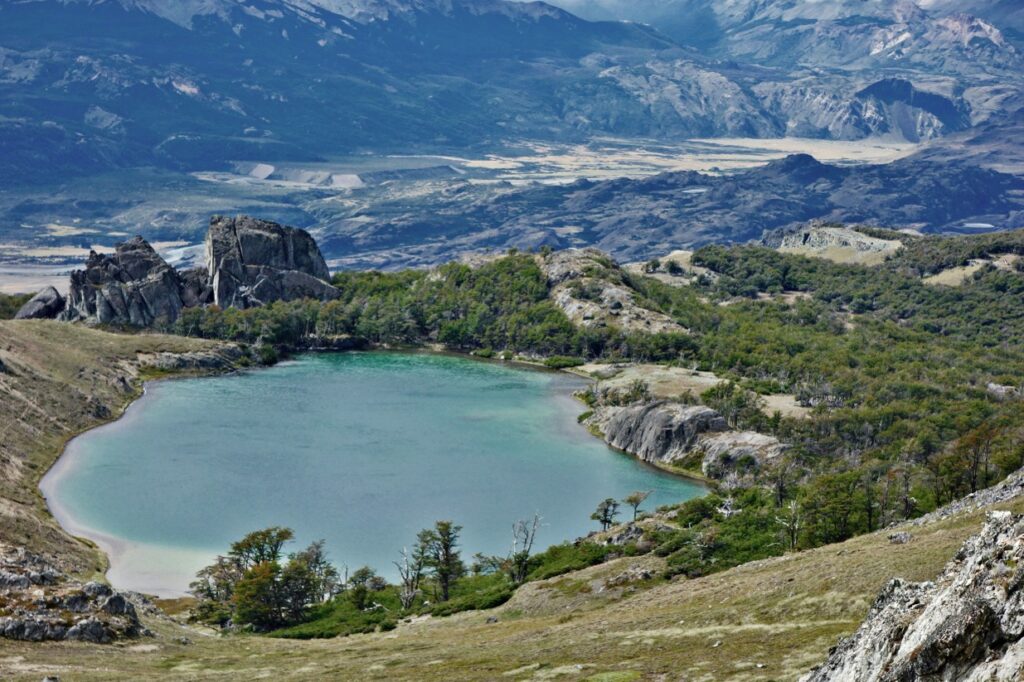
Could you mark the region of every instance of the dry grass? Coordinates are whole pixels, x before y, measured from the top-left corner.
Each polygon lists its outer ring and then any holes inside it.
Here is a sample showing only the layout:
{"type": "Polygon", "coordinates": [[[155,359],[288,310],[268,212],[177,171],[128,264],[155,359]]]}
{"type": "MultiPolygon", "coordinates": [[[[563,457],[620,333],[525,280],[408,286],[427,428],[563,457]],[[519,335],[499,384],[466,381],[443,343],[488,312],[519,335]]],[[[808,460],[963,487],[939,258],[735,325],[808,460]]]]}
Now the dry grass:
{"type": "MultiPolygon", "coordinates": [[[[45,672],[76,680],[160,679],[354,679],[367,680],[614,679],[793,680],[824,657],[829,647],[859,624],[879,589],[894,576],[920,581],[934,578],[967,536],[979,530],[984,515],[980,512],[914,529],[911,543],[894,546],[883,531],[824,548],[750,564],[699,580],[666,582],[633,591],[602,589],[603,580],[639,560],[629,559],[534,585],[500,610],[402,624],[396,632],[308,642],[273,640],[248,636],[220,637],[199,634],[165,621],[157,623],[156,649],[69,644],[0,643],[0,674],[37,680],[45,672]],[[176,640],[183,635],[193,641],[186,645],[176,640]],[[498,623],[485,622],[496,615],[498,623]]],[[[1018,500],[1002,507],[1024,512],[1024,501],[1018,500]]]]}
{"type": "Polygon", "coordinates": [[[956,287],[964,284],[976,273],[989,264],[1001,270],[1011,270],[1020,258],[1018,254],[1006,254],[996,257],[971,260],[968,265],[950,268],[921,279],[926,284],[956,287]]]}
{"type": "MultiPolygon", "coordinates": [[[[624,389],[637,380],[645,382],[655,398],[664,399],[674,399],[687,392],[697,396],[724,381],[713,373],[682,368],[653,364],[617,364],[613,365],[594,363],[589,363],[576,368],[574,372],[599,381],[601,387],[624,389]]],[[[778,411],[785,417],[803,418],[810,414],[810,409],[799,405],[794,394],[773,394],[762,396],[765,402],[764,411],[768,414],[778,411]]]]}

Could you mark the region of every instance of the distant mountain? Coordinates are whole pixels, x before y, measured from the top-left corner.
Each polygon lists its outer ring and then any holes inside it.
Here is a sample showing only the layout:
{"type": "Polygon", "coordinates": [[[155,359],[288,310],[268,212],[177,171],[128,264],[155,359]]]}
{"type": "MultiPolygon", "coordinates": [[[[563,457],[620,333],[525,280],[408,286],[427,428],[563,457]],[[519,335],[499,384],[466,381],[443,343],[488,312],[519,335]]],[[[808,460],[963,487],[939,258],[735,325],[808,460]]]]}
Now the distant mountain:
{"type": "Polygon", "coordinates": [[[579,64],[582,58],[595,52],[644,51],[675,48],[667,39],[644,27],[587,22],[547,5],[484,0],[191,0],[181,3],[164,0],[39,0],[0,4],[0,179],[8,182],[136,164],[155,164],[186,169],[220,167],[229,159],[303,159],[361,149],[393,149],[421,145],[469,146],[505,136],[573,135],[582,124],[573,118],[603,106],[598,68],[579,64]]]}
{"type": "Polygon", "coordinates": [[[960,130],[985,118],[1015,86],[1010,76],[998,87],[979,78],[974,88],[883,73],[786,71],[710,60],[646,26],[617,22],[590,22],[547,4],[476,0],[25,0],[0,3],[0,183],[46,183],[116,168],[147,166],[184,170],[225,168],[230,161],[310,160],[361,151],[492,149],[522,139],[573,141],[601,135],[676,139],[699,136],[777,137],[785,134],[846,139],[880,135],[896,139],[928,139],[960,130]]]}
{"type": "Polygon", "coordinates": [[[717,242],[743,242],[760,237],[763,232],[817,219],[937,232],[1024,227],[1024,178],[950,160],[936,163],[910,157],[890,164],[843,167],[824,164],[802,153],[748,171],[719,177],[695,172],[672,172],[641,179],[620,179],[597,182],[582,181],[566,186],[538,186],[504,191],[465,187],[412,206],[403,201],[382,201],[348,221],[340,221],[320,232],[319,239],[326,256],[352,266],[399,267],[404,264],[444,262],[460,252],[478,249],[596,246],[623,260],[639,260],[681,248],[690,248],[717,242]]]}
{"type": "Polygon", "coordinates": [[[625,19],[648,23],[681,43],[695,46],[717,55],[782,67],[805,66],[856,69],[891,67],[928,69],[930,73],[957,74],[1018,70],[1021,60],[1019,52],[1001,29],[1016,37],[1024,25],[1024,10],[1017,0],[554,0],[558,4],[586,18],[625,19]]]}

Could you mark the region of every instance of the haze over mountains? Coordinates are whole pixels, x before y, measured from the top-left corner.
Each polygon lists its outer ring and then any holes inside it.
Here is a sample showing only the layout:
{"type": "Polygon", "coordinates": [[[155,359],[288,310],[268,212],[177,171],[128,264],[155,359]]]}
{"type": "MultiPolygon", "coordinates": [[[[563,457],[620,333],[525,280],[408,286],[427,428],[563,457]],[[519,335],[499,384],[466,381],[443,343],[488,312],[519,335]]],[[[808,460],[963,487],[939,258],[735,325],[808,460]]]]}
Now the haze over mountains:
{"type": "MultiPolygon", "coordinates": [[[[153,198],[173,186],[196,190],[190,173],[324,163],[351,155],[444,154],[484,159],[529,144],[576,144],[604,137],[677,143],[695,137],[800,138],[933,142],[927,157],[941,164],[957,159],[965,145],[942,145],[985,127],[990,139],[1015,128],[1014,118],[1024,105],[1024,15],[1014,1],[752,0],[563,0],[555,4],[483,0],[10,0],[0,4],[0,179],[9,191],[0,201],[0,243],[65,247],[70,237],[39,231],[49,224],[88,225],[90,241],[102,243],[111,230],[164,234],[176,220],[185,239],[205,225],[206,202],[181,195],[184,207],[153,198]]],[[[326,218],[323,237],[350,233],[330,227],[341,213],[335,208],[314,212],[268,208],[265,217],[308,224],[326,218]]],[[[359,200],[361,189],[327,182],[337,205],[359,200]]],[[[231,190],[206,186],[217,212],[233,209],[231,190]]],[[[681,227],[691,240],[704,239],[706,226],[681,227]]],[[[437,192],[435,185],[403,189],[402,195],[437,192]]],[[[263,213],[251,197],[237,209],[263,213]]],[[[994,227],[1010,226],[1009,213],[993,218],[994,227]]],[[[1019,135],[1010,135],[1004,147],[1019,149],[1019,135]]],[[[637,224],[620,223],[626,242],[637,224]]],[[[435,206],[444,196],[432,194],[422,207],[435,206]]],[[[719,236],[727,240],[746,230],[728,229],[719,236]]],[[[477,226],[482,232],[505,224],[491,221],[477,226]]],[[[949,223],[940,221],[922,226],[939,230],[949,223]]],[[[818,211],[810,200],[800,214],[818,211]]],[[[337,241],[351,248],[365,240],[337,241]]],[[[992,203],[1010,207],[1012,196],[992,203]]]]}

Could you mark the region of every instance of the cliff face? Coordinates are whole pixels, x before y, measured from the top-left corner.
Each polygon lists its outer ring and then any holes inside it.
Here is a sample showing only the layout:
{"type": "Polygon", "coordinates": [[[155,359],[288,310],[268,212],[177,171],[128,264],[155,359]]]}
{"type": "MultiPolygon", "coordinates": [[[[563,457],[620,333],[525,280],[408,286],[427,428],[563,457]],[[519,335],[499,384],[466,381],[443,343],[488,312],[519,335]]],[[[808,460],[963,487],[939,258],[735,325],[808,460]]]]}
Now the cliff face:
{"type": "Polygon", "coordinates": [[[666,400],[622,407],[603,406],[596,409],[588,423],[598,428],[607,443],[652,464],[674,464],[692,456],[700,459],[702,473],[709,478],[730,482],[735,481],[769,464],[786,450],[786,446],[775,438],[760,433],[730,430],[725,419],[713,409],[700,405],[688,406],[666,400]]]}
{"type": "Polygon", "coordinates": [[[827,662],[802,679],[806,682],[824,682],[828,680],[856,680],[864,682],[881,682],[909,680],[1019,680],[1024,678],[1024,516],[1003,512],[991,512],[982,533],[968,540],[935,583],[909,583],[895,578],[881,592],[860,629],[832,651],[827,662]]]}
{"type": "Polygon", "coordinates": [[[610,413],[600,426],[606,441],[612,446],[631,453],[644,461],[652,463],[670,463],[684,457],[694,449],[700,436],[707,433],[724,431],[728,428],[725,419],[715,411],[704,406],[686,406],[665,402],[658,402],[649,404],[619,408],[608,408],[610,413]]]}
{"type": "Polygon", "coordinates": [[[248,308],[277,300],[293,300],[303,298],[326,300],[337,298],[339,294],[328,282],[331,274],[315,241],[306,231],[244,216],[239,217],[213,217],[205,240],[207,276],[214,303],[222,307],[248,308]]]}

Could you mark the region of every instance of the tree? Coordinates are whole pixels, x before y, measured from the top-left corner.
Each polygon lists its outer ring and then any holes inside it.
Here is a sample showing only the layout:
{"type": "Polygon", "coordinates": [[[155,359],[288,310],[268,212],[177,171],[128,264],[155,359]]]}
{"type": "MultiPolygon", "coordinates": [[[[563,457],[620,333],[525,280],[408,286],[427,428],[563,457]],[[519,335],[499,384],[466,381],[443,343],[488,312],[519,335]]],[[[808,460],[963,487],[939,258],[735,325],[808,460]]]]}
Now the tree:
{"type": "Polygon", "coordinates": [[[237,623],[250,624],[258,630],[267,630],[282,625],[277,580],[280,573],[280,566],[275,562],[261,562],[249,568],[235,586],[233,598],[237,623]]]}
{"type": "Polygon", "coordinates": [[[451,521],[437,521],[434,528],[421,531],[418,538],[425,560],[425,566],[429,568],[436,583],[438,601],[449,601],[452,587],[466,571],[458,549],[458,539],[462,528],[451,521]]]}
{"type": "Polygon", "coordinates": [[[618,515],[619,503],[613,498],[605,498],[597,507],[594,513],[591,514],[590,518],[600,523],[603,530],[607,530],[613,525],[615,517],[618,515]]]}
{"type": "Polygon", "coordinates": [[[529,573],[532,550],[541,519],[540,515],[535,515],[532,520],[518,520],[512,526],[512,543],[509,553],[506,557],[495,556],[475,555],[477,562],[473,570],[485,573],[499,572],[504,573],[515,586],[525,582],[529,573]]]}
{"type": "Polygon", "coordinates": [[[513,524],[513,540],[510,552],[506,564],[506,573],[514,585],[519,585],[526,581],[529,570],[529,566],[532,549],[540,523],[541,517],[535,514],[532,521],[520,520],[513,524]]]}
{"type": "Polygon", "coordinates": [[[622,500],[627,505],[633,509],[633,519],[634,523],[638,519],[639,508],[654,491],[649,490],[647,491],[635,491],[622,500]]]}
{"type": "Polygon", "coordinates": [[[399,596],[403,608],[408,609],[412,607],[416,598],[420,592],[419,588],[424,568],[424,553],[417,551],[411,553],[404,547],[401,552],[401,560],[392,563],[398,568],[401,584],[399,596]]]}
{"type": "Polygon", "coordinates": [[[323,540],[315,542],[305,549],[290,555],[283,567],[280,561],[284,544],[293,537],[291,529],[274,527],[251,533],[232,545],[228,557],[221,556],[211,565],[199,571],[189,589],[199,602],[196,609],[196,616],[205,622],[223,625],[230,619],[239,624],[248,624],[260,631],[302,622],[312,606],[323,602],[335,595],[340,587],[338,571],[327,559],[323,540]]]}
{"type": "Polygon", "coordinates": [[[370,593],[380,591],[386,587],[386,583],[371,567],[363,566],[352,573],[348,580],[348,598],[358,610],[363,610],[367,608],[370,593]]]}
{"type": "Polygon", "coordinates": [[[205,622],[223,625],[232,618],[231,603],[236,584],[243,575],[236,561],[223,556],[218,556],[214,563],[200,570],[196,576],[196,580],[190,583],[189,592],[197,598],[196,617],[205,622]]]}
{"type": "Polygon", "coordinates": [[[231,545],[229,556],[236,561],[242,570],[246,570],[258,564],[278,562],[281,556],[283,546],[294,538],[294,533],[290,528],[278,527],[271,527],[263,530],[253,532],[231,545]]]}
{"type": "Polygon", "coordinates": [[[781,510],[781,513],[776,516],[776,521],[781,526],[786,547],[790,551],[795,551],[798,547],[800,534],[803,527],[800,506],[796,500],[791,500],[788,505],[781,510]]]}
{"type": "Polygon", "coordinates": [[[326,601],[338,593],[341,586],[341,580],[337,569],[328,561],[325,549],[325,541],[321,539],[312,543],[303,551],[290,555],[290,562],[301,562],[311,574],[312,582],[310,586],[312,594],[321,602],[326,601]]]}

